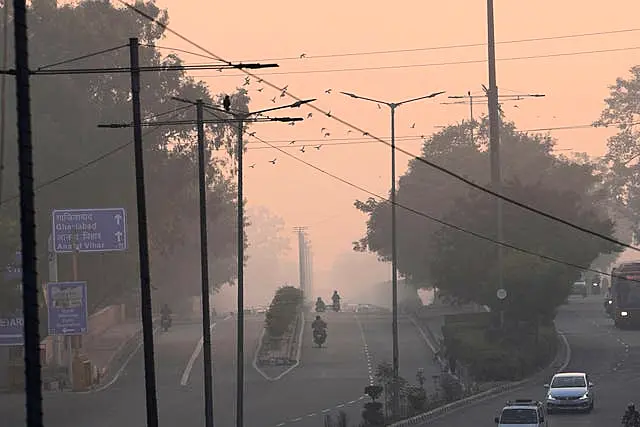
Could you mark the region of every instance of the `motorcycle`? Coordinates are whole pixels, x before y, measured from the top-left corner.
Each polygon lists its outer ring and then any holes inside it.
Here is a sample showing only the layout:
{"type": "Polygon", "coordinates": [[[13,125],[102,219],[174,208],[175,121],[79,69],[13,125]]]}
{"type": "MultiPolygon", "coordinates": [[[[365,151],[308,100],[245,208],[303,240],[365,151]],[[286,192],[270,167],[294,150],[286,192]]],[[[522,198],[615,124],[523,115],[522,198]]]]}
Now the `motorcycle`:
{"type": "Polygon", "coordinates": [[[317,303],[316,301],[315,311],[318,312],[325,312],[326,308],[326,304],[324,302],[318,301],[317,303]]]}
{"type": "Polygon", "coordinates": [[[314,343],[316,344],[318,348],[321,348],[324,343],[325,342],[327,337],[327,333],[325,329],[315,329],[313,332],[314,343]]]}
{"type": "Polygon", "coordinates": [[[161,325],[164,332],[167,332],[170,327],[171,327],[172,321],[172,320],[170,316],[163,316],[161,320],[161,325]]]}
{"type": "Polygon", "coordinates": [[[339,312],[340,310],[340,302],[337,300],[333,302],[333,309],[335,312],[339,312]]]}

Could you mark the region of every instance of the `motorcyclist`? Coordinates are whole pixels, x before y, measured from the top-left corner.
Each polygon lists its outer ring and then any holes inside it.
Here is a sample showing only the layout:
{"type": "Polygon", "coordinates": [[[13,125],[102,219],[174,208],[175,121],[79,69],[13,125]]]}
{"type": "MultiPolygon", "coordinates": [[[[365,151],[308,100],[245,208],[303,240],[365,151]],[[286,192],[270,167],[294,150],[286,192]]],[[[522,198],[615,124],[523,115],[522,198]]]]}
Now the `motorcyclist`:
{"type": "Polygon", "coordinates": [[[314,331],[326,331],[327,327],[326,321],[322,320],[321,316],[317,315],[316,318],[312,324],[312,328],[314,331]]]}
{"type": "Polygon", "coordinates": [[[326,309],[326,305],[320,296],[319,298],[318,296],[316,303],[316,311],[323,311],[326,309]]]}
{"type": "Polygon", "coordinates": [[[167,303],[166,303],[162,306],[161,311],[161,317],[162,321],[169,321],[170,324],[171,322],[171,320],[172,312],[167,303]]]}
{"type": "Polygon", "coordinates": [[[334,304],[339,304],[341,298],[338,293],[337,290],[334,290],[334,292],[332,296],[332,300],[334,304]]]}
{"type": "Polygon", "coordinates": [[[640,414],[635,408],[634,403],[630,403],[628,406],[626,411],[622,418],[622,425],[626,427],[640,427],[640,414]]]}

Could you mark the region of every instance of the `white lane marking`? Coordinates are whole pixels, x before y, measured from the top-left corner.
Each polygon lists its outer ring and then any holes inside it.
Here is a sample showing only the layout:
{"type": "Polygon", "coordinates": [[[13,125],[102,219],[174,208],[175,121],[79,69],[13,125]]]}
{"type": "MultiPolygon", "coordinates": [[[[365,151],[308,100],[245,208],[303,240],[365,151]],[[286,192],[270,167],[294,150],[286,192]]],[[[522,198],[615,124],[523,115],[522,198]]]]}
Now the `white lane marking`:
{"type": "Polygon", "coordinates": [[[371,355],[364,331],[363,327],[357,315],[354,312],[354,317],[359,328],[360,333],[367,366],[369,385],[374,385],[374,378],[372,366],[372,360],[371,355]]]}
{"type": "MultiPolygon", "coordinates": [[[[188,384],[189,378],[195,362],[203,349],[204,337],[201,337],[198,342],[186,366],[180,381],[180,386],[185,386],[188,384]]],[[[210,330],[212,333],[215,328],[216,324],[215,322],[210,325],[210,330]]]]}

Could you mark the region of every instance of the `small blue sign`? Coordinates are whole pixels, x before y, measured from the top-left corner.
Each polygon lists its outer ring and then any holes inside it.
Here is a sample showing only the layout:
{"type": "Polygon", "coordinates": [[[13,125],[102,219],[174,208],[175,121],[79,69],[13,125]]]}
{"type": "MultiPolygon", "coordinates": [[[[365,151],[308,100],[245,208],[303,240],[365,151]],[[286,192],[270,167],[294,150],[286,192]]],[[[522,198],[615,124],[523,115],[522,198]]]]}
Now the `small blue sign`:
{"type": "Polygon", "coordinates": [[[75,250],[82,252],[98,252],[123,251],[127,249],[126,215],[124,208],[115,208],[111,209],[80,209],[54,210],[52,214],[53,241],[55,253],[69,253],[75,250]]]}
{"type": "Polygon", "coordinates": [[[79,335],[87,333],[88,329],[87,288],[86,282],[57,282],[47,284],[48,317],[49,335],[79,335]]]}
{"type": "Polygon", "coordinates": [[[23,333],[24,335],[24,326],[23,317],[19,316],[14,316],[4,317],[0,316],[0,346],[20,346],[24,344],[23,333]]]}

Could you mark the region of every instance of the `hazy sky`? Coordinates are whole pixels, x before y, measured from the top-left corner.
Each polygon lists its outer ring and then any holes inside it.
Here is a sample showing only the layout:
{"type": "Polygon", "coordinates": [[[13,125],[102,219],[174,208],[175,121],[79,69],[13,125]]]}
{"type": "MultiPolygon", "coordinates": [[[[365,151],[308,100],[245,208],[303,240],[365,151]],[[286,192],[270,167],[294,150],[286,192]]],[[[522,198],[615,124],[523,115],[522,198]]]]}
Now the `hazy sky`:
{"type": "MultiPolygon", "coordinates": [[[[389,112],[369,103],[350,99],[336,93],[341,90],[394,102],[446,89],[444,96],[398,108],[397,122],[398,145],[416,154],[421,148],[420,135],[434,133],[436,127],[468,118],[468,105],[442,105],[447,96],[478,92],[487,81],[486,50],[486,4],[479,0],[375,2],[361,0],[310,2],[291,1],[234,3],[193,0],[158,0],[158,5],[169,9],[171,28],[230,61],[258,60],[278,63],[281,68],[263,72],[262,77],[300,97],[318,97],[317,105],[379,137],[389,136],[389,112]],[[321,55],[375,52],[405,49],[401,52],[312,58],[321,55]],[[426,49],[476,43],[475,47],[426,49]],[[397,67],[392,69],[365,69],[379,67],[397,67]],[[308,58],[297,58],[305,52],[308,58]]],[[[640,1],[616,0],[605,2],[569,0],[495,1],[499,93],[544,93],[547,97],[504,104],[505,114],[523,130],[588,124],[598,118],[610,85],[638,61],[640,29],[614,34],[513,43],[500,42],[639,28],[640,1]],[[587,54],[572,53],[613,49],[625,50],[587,54]]],[[[250,204],[264,205],[285,219],[288,227],[307,225],[314,248],[316,267],[330,268],[336,256],[351,249],[351,243],[365,232],[365,217],[353,208],[353,201],[367,195],[292,159],[253,139],[245,161],[256,166],[245,171],[245,193],[250,204]],[[277,158],[275,167],[268,161],[277,158]]],[[[304,154],[299,147],[287,148],[287,152],[380,195],[388,194],[390,165],[388,146],[365,138],[333,120],[314,112],[314,117],[294,126],[272,122],[252,126],[258,136],[275,144],[308,144],[304,154]],[[323,138],[320,128],[326,127],[332,136],[323,138]],[[332,144],[315,149],[319,143],[332,144]]],[[[602,154],[610,131],[598,129],[551,130],[558,141],[558,148],[602,154]]],[[[244,77],[234,72],[200,71],[192,74],[206,81],[214,93],[232,90],[244,83],[244,77]]],[[[291,101],[270,88],[252,81],[249,87],[253,110],[267,107],[291,101]]],[[[161,45],[199,52],[197,48],[171,35],[161,45]]],[[[180,53],[188,63],[206,63],[212,61],[180,53]]],[[[399,172],[406,170],[407,156],[398,154],[399,172]]],[[[486,113],[486,106],[476,105],[475,112],[486,113]]],[[[305,116],[311,109],[294,111],[305,116]]]]}

